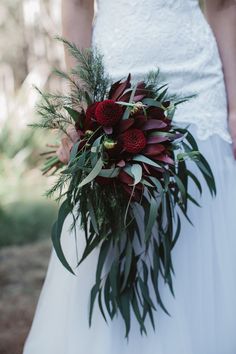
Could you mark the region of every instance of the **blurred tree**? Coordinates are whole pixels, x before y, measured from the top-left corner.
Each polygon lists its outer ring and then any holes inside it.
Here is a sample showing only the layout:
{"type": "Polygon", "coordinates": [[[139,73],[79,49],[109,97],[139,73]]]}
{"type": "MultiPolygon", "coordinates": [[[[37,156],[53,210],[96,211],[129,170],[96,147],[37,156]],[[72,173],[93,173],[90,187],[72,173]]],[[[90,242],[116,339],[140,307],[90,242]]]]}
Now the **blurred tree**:
{"type": "Polygon", "coordinates": [[[61,85],[60,80],[51,75],[51,66],[62,67],[64,55],[62,46],[54,40],[55,35],[60,34],[60,0],[1,0],[0,5],[0,133],[0,219],[1,226],[0,235],[0,245],[15,243],[20,243],[38,238],[41,233],[46,234],[45,227],[49,232],[50,224],[49,220],[53,214],[53,206],[42,197],[47,181],[42,176],[36,163],[39,159],[39,154],[43,147],[43,134],[35,133],[26,125],[34,120],[35,110],[35,105],[39,97],[31,85],[35,84],[43,89],[47,87],[60,89],[61,85]]]}

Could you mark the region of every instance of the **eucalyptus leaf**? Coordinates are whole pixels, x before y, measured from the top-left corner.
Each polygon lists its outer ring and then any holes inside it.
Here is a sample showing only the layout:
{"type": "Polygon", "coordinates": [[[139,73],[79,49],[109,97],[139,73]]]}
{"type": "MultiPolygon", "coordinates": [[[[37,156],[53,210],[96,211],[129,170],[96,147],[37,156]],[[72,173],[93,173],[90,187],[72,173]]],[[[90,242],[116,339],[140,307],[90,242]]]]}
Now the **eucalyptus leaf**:
{"type": "Polygon", "coordinates": [[[61,238],[61,234],[64,222],[69,213],[71,213],[72,209],[67,200],[65,200],[61,205],[58,213],[58,217],[52,228],[52,235],[51,235],[54,248],[57,255],[59,259],[66,269],[70,271],[73,274],[75,274],[71,267],[67,261],[64,254],[62,249],[60,240],[61,238]]]}
{"type": "Polygon", "coordinates": [[[84,186],[92,181],[98,176],[101,171],[103,166],[103,161],[100,157],[96,164],[92,170],[88,175],[78,186],[78,188],[80,188],[84,186]]]}
{"type": "Polygon", "coordinates": [[[141,165],[137,164],[133,164],[131,167],[131,174],[132,174],[134,178],[134,182],[133,185],[135,185],[139,183],[140,183],[140,182],[142,178],[142,169],[141,165]]]}
{"type": "Polygon", "coordinates": [[[162,168],[162,166],[152,160],[147,157],[143,155],[136,155],[133,157],[133,161],[143,162],[147,164],[158,168],[162,168]]]}

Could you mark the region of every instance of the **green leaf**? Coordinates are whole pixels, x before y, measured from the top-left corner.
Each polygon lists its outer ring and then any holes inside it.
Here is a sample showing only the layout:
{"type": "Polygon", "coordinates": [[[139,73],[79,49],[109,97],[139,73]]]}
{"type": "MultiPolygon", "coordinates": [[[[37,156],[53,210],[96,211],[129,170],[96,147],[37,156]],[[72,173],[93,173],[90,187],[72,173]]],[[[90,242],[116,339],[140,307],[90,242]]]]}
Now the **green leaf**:
{"type": "Polygon", "coordinates": [[[142,100],[143,103],[149,106],[155,106],[153,107],[163,108],[163,106],[161,102],[153,99],[151,98],[146,98],[142,100]]]}
{"type": "Polygon", "coordinates": [[[103,161],[101,157],[97,162],[96,164],[90,173],[84,179],[78,186],[78,188],[80,188],[94,180],[99,174],[103,166],[103,161]]]}
{"type": "Polygon", "coordinates": [[[199,150],[198,147],[197,143],[192,134],[188,131],[187,137],[186,138],[188,142],[189,142],[193,149],[193,150],[197,151],[199,150]]]}
{"type": "Polygon", "coordinates": [[[74,160],[76,156],[78,151],[78,147],[80,143],[80,141],[78,141],[78,142],[74,144],[71,150],[70,157],[69,166],[72,161],[73,163],[73,159],[74,160]]]}
{"type": "Polygon", "coordinates": [[[73,274],[75,274],[71,267],[68,263],[65,257],[62,249],[60,240],[61,238],[61,234],[64,222],[64,221],[67,216],[72,210],[68,202],[68,200],[65,200],[61,205],[58,213],[58,217],[56,222],[54,224],[52,230],[52,235],[51,235],[54,248],[57,255],[59,259],[66,269],[70,271],[73,274]]]}
{"type": "Polygon", "coordinates": [[[155,186],[154,186],[145,179],[143,178],[142,177],[141,182],[144,186],[146,186],[150,188],[155,188],[155,186]]]}
{"type": "Polygon", "coordinates": [[[142,169],[141,165],[137,164],[133,164],[131,168],[131,172],[134,178],[134,182],[133,185],[135,185],[139,183],[141,181],[142,177],[142,169]]]}
{"type": "Polygon", "coordinates": [[[125,337],[127,338],[129,334],[130,330],[130,291],[126,290],[126,292],[125,292],[120,295],[119,304],[119,308],[122,316],[125,322],[126,330],[126,332],[125,337]]]}
{"type": "Polygon", "coordinates": [[[155,310],[156,310],[156,309],[150,296],[149,293],[148,285],[139,277],[138,279],[141,291],[144,298],[149,305],[155,310]]]}
{"type": "Polygon", "coordinates": [[[102,296],[102,288],[100,288],[99,291],[98,298],[98,302],[100,310],[105,321],[107,324],[107,321],[104,310],[103,311],[102,296]]]}
{"type": "Polygon", "coordinates": [[[159,136],[163,137],[167,137],[171,138],[175,137],[175,135],[177,134],[168,132],[160,131],[154,131],[150,133],[149,136],[150,137],[159,136]]]}
{"type": "Polygon", "coordinates": [[[195,198],[193,198],[188,192],[187,195],[188,200],[189,200],[194,204],[199,207],[201,207],[201,205],[197,202],[195,198]]]}
{"type": "Polygon", "coordinates": [[[133,105],[129,105],[132,103],[135,93],[137,86],[137,84],[135,84],[135,85],[130,96],[129,102],[125,111],[123,115],[122,120],[125,120],[129,118],[132,108],[133,110],[133,105]]]}
{"type": "Polygon", "coordinates": [[[199,161],[196,161],[197,164],[205,179],[212,196],[215,196],[217,192],[216,187],[216,185],[213,173],[209,164],[205,158],[202,154],[200,154],[199,159],[199,161]]]}
{"type": "Polygon", "coordinates": [[[166,314],[170,316],[170,315],[163,303],[159,292],[158,285],[158,280],[160,269],[160,259],[158,247],[156,240],[154,240],[153,247],[153,268],[151,268],[151,278],[152,282],[156,297],[157,302],[162,309],[166,314]]]}
{"type": "Polygon", "coordinates": [[[197,187],[199,191],[200,195],[202,195],[202,188],[201,184],[195,175],[189,170],[187,173],[188,175],[193,181],[197,187]]]}
{"type": "Polygon", "coordinates": [[[82,256],[79,262],[78,263],[77,267],[79,267],[79,266],[87,257],[99,244],[101,241],[101,237],[100,239],[99,235],[95,235],[97,236],[93,239],[93,241],[88,244],[87,244],[85,248],[82,256]]]}
{"type": "Polygon", "coordinates": [[[113,297],[116,298],[118,294],[118,284],[117,280],[119,268],[119,264],[118,260],[115,259],[112,264],[111,269],[109,273],[109,277],[112,290],[113,297]]]}
{"type": "Polygon", "coordinates": [[[175,174],[174,173],[174,178],[178,187],[179,190],[182,196],[183,200],[185,200],[187,195],[186,192],[187,194],[187,192],[183,183],[181,179],[175,174]]]}
{"type": "Polygon", "coordinates": [[[98,175],[103,177],[110,178],[114,178],[118,176],[120,172],[120,168],[112,168],[108,169],[102,169],[99,173],[98,175]]]}
{"type": "Polygon", "coordinates": [[[110,301],[110,280],[108,276],[105,281],[104,290],[104,300],[106,307],[107,310],[109,314],[110,318],[112,318],[113,312],[111,308],[110,301]]]}
{"type": "Polygon", "coordinates": [[[127,107],[122,117],[122,120],[125,120],[129,118],[132,108],[131,106],[127,106],[127,107]]]}
{"type": "Polygon", "coordinates": [[[155,223],[157,216],[158,208],[158,204],[157,200],[155,200],[152,196],[150,199],[150,205],[148,221],[147,226],[145,230],[145,242],[149,242],[148,241],[151,235],[153,227],[155,223]]]}
{"type": "Polygon", "coordinates": [[[159,193],[162,194],[163,192],[163,187],[161,183],[157,178],[153,177],[149,177],[150,179],[156,187],[159,193]]]}
{"type": "Polygon", "coordinates": [[[143,162],[147,164],[158,168],[162,168],[162,166],[150,159],[143,155],[136,155],[133,157],[133,161],[143,162]]]}
{"type": "Polygon", "coordinates": [[[92,289],[90,294],[90,298],[89,315],[89,327],[91,327],[92,319],[93,310],[95,301],[99,291],[99,287],[98,284],[95,284],[92,289]]]}
{"type": "Polygon", "coordinates": [[[138,303],[136,294],[135,293],[135,288],[133,291],[133,296],[131,302],[133,310],[137,320],[138,320],[138,322],[140,326],[140,329],[141,335],[143,331],[146,335],[147,333],[143,320],[142,319],[142,318],[138,303]]]}
{"type": "Polygon", "coordinates": [[[153,314],[152,308],[149,306],[148,307],[148,312],[152,326],[154,331],[155,331],[155,324],[153,314]]]}
{"type": "Polygon", "coordinates": [[[87,203],[88,207],[89,215],[91,219],[92,224],[94,231],[97,235],[99,234],[97,222],[94,209],[93,205],[90,198],[88,200],[88,205],[87,203]]]}
{"type": "Polygon", "coordinates": [[[177,224],[175,234],[172,242],[171,249],[173,249],[180,235],[181,227],[181,223],[179,215],[177,213],[177,224]]]}
{"type": "MultiPolygon", "coordinates": [[[[160,101],[164,100],[166,95],[168,91],[168,87],[167,87],[158,95],[157,100],[160,101]]],[[[167,86],[166,84],[165,86],[167,86]]]]}
{"type": "Polygon", "coordinates": [[[108,252],[110,247],[110,242],[106,240],[102,243],[100,250],[97,266],[96,271],[96,283],[100,283],[101,279],[102,270],[107,257],[108,252]]]}
{"type": "Polygon", "coordinates": [[[124,279],[121,289],[122,292],[125,289],[130,272],[131,268],[132,260],[132,250],[133,252],[132,245],[132,244],[129,239],[126,247],[125,262],[124,277],[124,279]]]}
{"type": "Polygon", "coordinates": [[[93,169],[96,164],[99,158],[99,149],[101,142],[102,136],[99,136],[94,142],[91,148],[91,164],[93,169]]]}

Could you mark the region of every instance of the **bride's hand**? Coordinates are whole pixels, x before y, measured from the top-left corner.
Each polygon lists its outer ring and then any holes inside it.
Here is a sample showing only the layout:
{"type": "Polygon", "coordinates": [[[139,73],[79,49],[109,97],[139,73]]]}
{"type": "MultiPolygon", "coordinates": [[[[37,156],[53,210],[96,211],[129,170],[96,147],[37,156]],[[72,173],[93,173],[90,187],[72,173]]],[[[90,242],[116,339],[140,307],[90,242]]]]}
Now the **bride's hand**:
{"type": "Polygon", "coordinates": [[[231,136],[232,140],[232,144],[234,156],[235,160],[236,158],[236,113],[234,114],[229,115],[229,129],[231,136]]]}
{"type": "Polygon", "coordinates": [[[69,127],[67,130],[67,136],[66,134],[62,137],[60,146],[59,147],[56,152],[59,159],[62,163],[66,164],[69,162],[70,156],[70,152],[74,144],[75,143],[76,143],[79,137],[78,133],[77,132],[74,127],[69,127]]]}

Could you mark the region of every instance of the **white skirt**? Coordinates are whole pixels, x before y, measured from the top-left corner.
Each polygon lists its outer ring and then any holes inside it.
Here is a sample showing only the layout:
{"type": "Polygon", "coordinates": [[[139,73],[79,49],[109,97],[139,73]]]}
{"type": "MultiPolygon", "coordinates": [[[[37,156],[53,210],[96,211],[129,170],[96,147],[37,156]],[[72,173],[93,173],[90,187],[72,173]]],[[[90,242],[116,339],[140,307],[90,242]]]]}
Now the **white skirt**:
{"type": "MultiPolygon", "coordinates": [[[[154,332],[150,324],[147,325],[148,336],[141,336],[137,322],[132,315],[130,336],[128,341],[124,338],[125,332],[123,320],[119,316],[106,324],[96,304],[91,329],[88,325],[89,295],[95,280],[95,273],[98,250],[92,255],[80,266],[76,277],[71,274],[62,266],[53,250],[47,274],[38,304],[31,330],[25,345],[24,354],[187,354],[236,354],[236,338],[235,334],[236,324],[236,207],[236,163],[233,157],[231,145],[215,135],[204,141],[197,140],[200,150],[211,165],[216,180],[217,190],[217,196],[213,200],[203,181],[204,190],[202,198],[192,185],[192,194],[199,200],[202,207],[198,208],[194,205],[189,205],[189,215],[195,227],[191,226],[183,217],[181,235],[178,242],[173,251],[173,260],[175,272],[174,282],[175,298],[170,294],[168,287],[163,285],[161,291],[164,303],[172,317],[167,316],[159,307],[155,313],[156,331],[154,332]]],[[[68,217],[64,225],[62,238],[63,248],[71,264],[76,264],[74,235],[69,230],[72,219],[68,217]]],[[[79,230],[77,235],[80,252],[82,251],[84,240],[83,232],[79,230]]],[[[193,164],[193,170],[200,179],[200,175],[193,164]]],[[[191,130],[195,135],[195,127],[191,126],[191,130]]]]}

